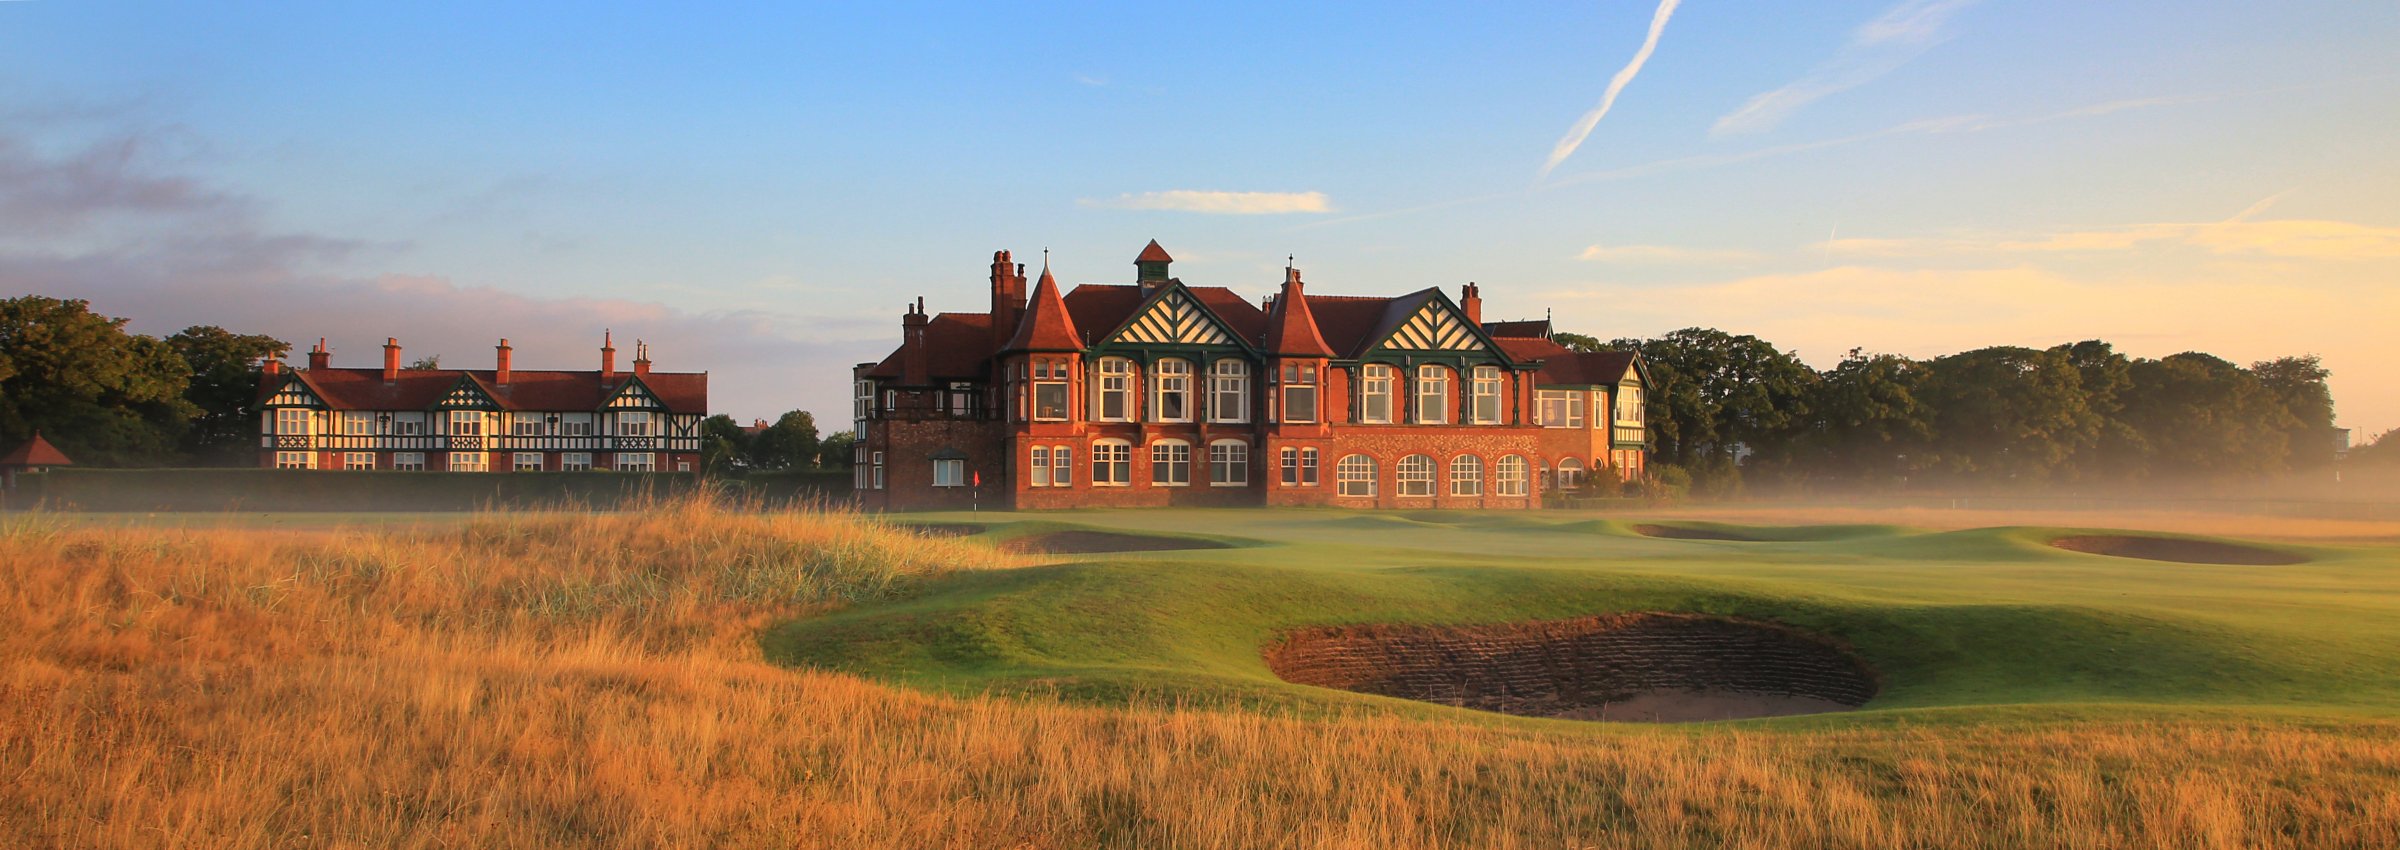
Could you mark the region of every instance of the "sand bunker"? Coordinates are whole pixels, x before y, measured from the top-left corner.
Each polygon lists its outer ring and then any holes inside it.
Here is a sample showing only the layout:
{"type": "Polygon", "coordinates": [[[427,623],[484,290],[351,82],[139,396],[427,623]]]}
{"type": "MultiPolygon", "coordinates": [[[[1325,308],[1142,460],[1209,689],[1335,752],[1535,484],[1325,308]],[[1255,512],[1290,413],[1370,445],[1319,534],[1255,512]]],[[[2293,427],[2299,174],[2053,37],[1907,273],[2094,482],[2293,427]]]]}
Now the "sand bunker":
{"type": "Polygon", "coordinates": [[[1762,542],[1759,538],[1731,532],[1709,529],[1651,524],[1639,524],[1631,527],[1636,533],[1646,536],[1665,539],[1749,542],[1762,542]]]}
{"type": "Polygon", "coordinates": [[[1078,554],[1231,548],[1226,543],[1208,540],[1099,531],[1060,531],[1018,538],[1004,542],[1000,547],[1007,551],[1032,554],[1078,554]]]}
{"type": "Polygon", "coordinates": [[[2082,553],[2183,563],[2223,565],[2274,566],[2304,563],[2308,558],[2294,554],[2249,546],[2215,541],[2123,535],[2078,535],[2051,540],[2051,546],[2082,553]]]}
{"type": "Polygon", "coordinates": [[[1291,682],[1525,716],[1654,722],[1720,720],[1847,710],[1866,703],[1878,691],[1874,675],[1866,666],[1830,641],[1775,624],[1681,613],[1635,613],[1491,626],[1443,627],[1384,625],[1315,628],[1293,632],[1264,651],[1266,663],[1279,676],[1291,682]]]}

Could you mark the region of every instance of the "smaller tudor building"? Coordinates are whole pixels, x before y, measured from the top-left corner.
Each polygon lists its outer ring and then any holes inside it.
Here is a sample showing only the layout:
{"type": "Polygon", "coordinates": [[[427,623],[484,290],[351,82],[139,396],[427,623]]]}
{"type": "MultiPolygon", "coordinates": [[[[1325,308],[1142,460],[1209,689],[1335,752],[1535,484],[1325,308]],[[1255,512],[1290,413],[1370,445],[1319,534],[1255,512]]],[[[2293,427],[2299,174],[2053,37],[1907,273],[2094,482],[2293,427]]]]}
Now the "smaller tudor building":
{"type": "Polygon", "coordinates": [[[903,343],[887,358],[855,367],[856,493],[870,509],[1294,504],[1411,508],[1528,508],[1586,489],[1595,473],[1634,479],[1645,472],[1647,367],[1631,352],[1576,353],[1552,340],[1548,320],[1486,323],[1478,286],[1467,283],[1455,298],[1435,287],[1395,296],[1332,296],[1307,293],[1298,270],[1289,268],[1276,294],[1256,303],[1223,287],[1186,285],[1168,273],[1172,259],[1154,240],[1137,257],[1133,284],[1060,287],[1046,266],[1029,293],[1024,269],[1005,250],[993,256],[989,311],[928,314],[920,298],[902,316],[903,343]]]}
{"type": "Polygon", "coordinates": [[[637,342],[632,372],[617,372],[613,345],[605,334],[598,371],[538,371],[513,369],[511,345],[500,339],[494,369],[402,369],[398,340],[386,340],[381,368],[335,368],[323,339],[310,353],[307,369],[287,370],[269,360],[259,391],[261,418],[260,465],[267,468],[478,472],[611,470],[649,472],[690,472],[699,467],[700,423],[707,415],[707,373],[652,372],[646,346],[637,342]]]}

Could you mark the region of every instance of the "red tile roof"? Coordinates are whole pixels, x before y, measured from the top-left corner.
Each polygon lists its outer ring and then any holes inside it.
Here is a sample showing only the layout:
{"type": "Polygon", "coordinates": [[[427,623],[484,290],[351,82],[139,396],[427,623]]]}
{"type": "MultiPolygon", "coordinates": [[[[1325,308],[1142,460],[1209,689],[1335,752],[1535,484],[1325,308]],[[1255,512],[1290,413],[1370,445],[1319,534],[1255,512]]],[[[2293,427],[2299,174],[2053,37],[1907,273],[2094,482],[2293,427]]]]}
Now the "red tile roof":
{"type": "Polygon", "coordinates": [[[1150,262],[1172,262],[1172,258],[1153,238],[1135,259],[1135,263],[1150,262]]]}
{"type": "Polygon", "coordinates": [[[71,460],[43,437],[37,431],[25,442],[0,457],[0,467],[45,467],[73,465],[71,460]]]}
{"type": "MultiPolygon", "coordinates": [[[[463,377],[473,382],[506,410],[596,410],[636,376],[622,371],[604,383],[598,371],[512,370],[510,384],[499,385],[492,370],[400,370],[395,381],[385,382],[381,368],[326,368],[292,372],[333,410],[413,410],[434,408],[463,377]]],[[[707,373],[655,372],[639,377],[642,384],[674,413],[707,413],[707,373]]],[[[261,402],[283,384],[283,375],[264,378],[259,395],[261,402]]]]}
{"type": "Polygon", "coordinates": [[[1269,354],[1305,357],[1330,357],[1334,354],[1319,331],[1317,322],[1310,310],[1309,300],[1295,270],[1289,276],[1268,317],[1268,331],[1260,347],[1269,354]]]}
{"type": "MultiPolygon", "coordinates": [[[[1095,344],[1115,332],[1134,316],[1150,297],[1150,289],[1137,285],[1082,284],[1064,295],[1065,304],[1081,332],[1084,346],[1095,344]]],[[[1254,345],[1259,343],[1265,333],[1266,315],[1255,305],[1226,287],[1183,287],[1185,291],[1219,318],[1238,336],[1254,345]]]]}
{"type": "Polygon", "coordinates": [[[1027,311],[1010,341],[1003,347],[1003,351],[1073,352],[1082,349],[1081,336],[1049,269],[1045,268],[1031,296],[1027,311]]]}
{"type": "MultiPolygon", "coordinates": [[[[992,353],[990,327],[992,320],[989,313],[943,313],[932,317],[926,328],[928,378],[940,379],[980,379],[988,377],[987,362],[992,353]]],[[[902,376],[901,349],[896,349],[867,373],[870,377],[897,378],[902,376]]]]}

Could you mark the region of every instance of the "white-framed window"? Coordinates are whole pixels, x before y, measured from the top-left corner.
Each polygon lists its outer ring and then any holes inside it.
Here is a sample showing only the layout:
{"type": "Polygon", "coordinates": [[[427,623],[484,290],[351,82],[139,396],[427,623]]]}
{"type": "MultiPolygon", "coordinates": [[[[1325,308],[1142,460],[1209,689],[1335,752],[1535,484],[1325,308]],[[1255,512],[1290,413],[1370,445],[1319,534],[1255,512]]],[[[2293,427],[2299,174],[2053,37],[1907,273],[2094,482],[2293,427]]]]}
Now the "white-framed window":
{"type": "Polygon", "coordinates": [[[350,470],[374,470],[377,465],[377,459],[374,452],[346,452],[343,457],[343,468],[350,470]]]}
{"type": "Polygon", "coordinates": [[[1304,448],[1284,447],[1279,454],[1282,484],[1287,487],[1313,487],[1318,485],[1318,467],[1319,451],[1314,448],[1304,448]]]}
{"type": "Polygon", "coordinates": [[[1071,487],[1073,479],[1073,458],[1074,450],[1068,446],[1053,446],[1052,451],[1052,482],[1054,487],[1071,487]]]}
{"type": "Polygon", "coordinates": [[[306,435],[311,433],[314,418],[312,410],[297,408],[278,408],[275,417],[275,433],[279,435],[306,435]]]}
{"type": "Polygon", "coordinates": [[[446,459],[446,470],[454,472],[487,472],[487,455],[482,452],[451,452],[446,459]]]}
{"type": "Polygon", "coordinates": [[[1563,491],[1572,491],[1580,489],[1583,483],[1584,467],[1579,459],[1569,457],[1560,459],[1556,466],[1556,489],[1563,491]]]}
{"type": "Polygon", "coordinates": [[[1048,447],[1038,446],[1030,448],[1030,456],[1028,464],[1029,478],[1029,486],[1040,488],[1050,487],[1052,479],[1052,468],[1051,453],[1048,447]]]}
{"type": "Polygon", "coordinates": [[[1482,496],[1484,491],[1483,466],[1481,458],[1475,455],[1460,455],[1452,459],[1450,466],[1450,494],[1454,496],[1482,496]]]}
{"type": "Polygon", "coordinates": [[[394,414],[391,425],[391,434],[402,436],[416,436],[424,434],[426,429],[426,414],[421,411],[402,411],[394,414]]]}
{"type": "Polygon", "coordinates": [[[391,468],[396,471],[424,471],[426,467],[426,458],[423,452],[397,452],[392,455],[392,463],[391,468]]]}
{"type": "Polygon", "coordinates": [[[933,486],[939,488],[953,488],[966,486],[966,472],[963,459],[953,458],[933,459],[933,486]]]}
{"type": "Polygon", "coordinates": [[[316,468],[317,453],[311,452],[276,452],[276,469],[312,469],[316,468]]]}
{"type": "Polygon", "coordinates": [[[1093,486],[1128,486],[1130,482],[1130,443],[1122,440],[1101,440],[1092,445],[1092,470],[1090,481],[1093,486]]]}
{"type": "Polygon", "coordinates": [[[854,379],[854,392],[853,415],[854,423],[858,423],[854,429],[854,433],[863,433],[865,429],[863,423],[871,417],[874,404],[874,382],[869,379],[854,379]]]}
{"type": "Polygon", "coordinates": [[[1538,390],[1537,396],[1540,425],[1549,428],[1579,428],[1583,426],[1584,391],[1578,390],[1538,390]]]}
{"type": "Polygon", "coordinates": [[[560,435],[565,436],[590,436],[593,432],[593,425],[595,414],[587,412],[571,412],[562,415],[560,426],[560,435]]]}
{"type": "Polygon", "coordinates": [[[693,462],[688,459],[679,459],[677,462],[677,472],[691,472],[693,467],[693,462]]]}
{"type": "Polygon", "coordinates": [[[1495,463],[1495,486],[1496,496],[1528,496],[1529,479],[1526,461],[1521,455],[1505,455],[1495,463]]]}
{"type": "Polygon", "coordinates": [[[1168,422],[1188,422],[1192,420],[1192,365],[1190,361],[1168,357],[1152,365],[1151,417],[1153,421],[1168,422]]]}
{"type": "Polygon", "coordinates": [[[1627,384],[1618,390],[1615,406],[1615,419],[1619,424],[1638,425],[1645,423],[1645,406],[1643,402],[1643,390],[1639,385],[1627,384]]]}
{"type": "Polygon", "coordinates": [[[1250,367],[1247,362],[1236,359],[1219,359],[1211,365],[1209,417],[1210,421],[1224,423],[1243,423],[1249,421],[1250,367]]]}
{"type": "Polygon", "coordinates": [[[1163,440],[1152,444],[1152,470],[1151,483],[1155,486],[1188,486],[1191,482],[1191,464],[1192,456],[1190,444],[1177,440],[1163,440]]]}
{"type": "Polygon", "coordinates": [[[1501,421],[1503,382],[1499,366],[1475,366],[1472,379],[1472,400],[1470,414],[1475,424],[1493,424],[1501,421]]]}
{"type": "Polygon", "coordinates": [[[1247,486],[1249,482],[1249,447],[1247,443],[1239,440],[1219,440],[1211,443],[1209,447],[1210,473],[1210,485],[1232,487],[1247,486]]]}
{"type": "Polygon", "coordinates": [[[1317,421],[1319,392],[1317,364],[1312,363],[1284,363],[1281,368],[1281,406],[1278,422],[1307,423],[1317,421]]]}
{"type": "Polygon", "coordinates": [[[1119,357],[1106,357],[1099,360],[1096,392],[1092,393],[1093,419],[1099,421],[1132,421],[1132,396],[1133,365],[1130,359],[1119,357]]]}
{"type": "Polygon", "coordinates": [[[885,466],[885,453],[881,451],[873,451],[871,455],[871,485],[873,490],[884,490],[886,485],[885,466]]]}
{"type": "Polygon", "coordinates": [[[510,435],[515,436],[542,436],[545,432],[546,419],[544,415],[536,413],[519,413],[510,416],[510,435]]]}
{"type": "Polygon", "coordinates": [[[656,472],[655,454],[646,452],[632,453],[621,453],[615,454],[613,468],[619,471],[634,472],[656,472]]]}
{"type": "Polygon", "coordinates": [[[1337,495],[1349,497],[1373,497],[1376,492],[1376,464],[1373,458],[1362,454],[1353,454],[1342,457],[1336,464],[1337,495]]]}
{"type": "Polygon", "coordinates": [[[485,415],[482,411],[454,410],[448,413],[449,434],[455,436],[478,436],[482,434],[485,415]]]}
{"type": "Polygon", "coordinates": [[[543,455],[538,452],[515,452],[513,456],[513,471],[522,472],[537,472],[543,470],[544,462],[543,455]]]}
{"type": "Polygon", "coordinates": [[[1444,424],[1448,422],[1447,400],[1449,389],[1449,370],[1443,366],[1428,364],[1418,366],[1415,396],[1416,401],[1414,421],[1425,424],[1444,424]]]}
{"type": "Polygon", "coordinates": [[[1400,496],[1434,496],[1435,461],[1429,455],[1407,455],[1396,464],[1396,494],[1400,496]]]}
{"type": "Polygon", "coordinates": [[[373,434],[373,415],[366,411],[345,411],[339,414],[341,433],[346,436],[367,436],[373,434]]]}
{"type": "Polygon", "coordinates": [[[651,413],[643,411],[618,412],[617,435],[631,437],[647,437],[656,435],[653,417],[651,413]]]}
{"type": "Polygon", "coordinates": [[[590,471],[593,467],[593,455],[588,452],[568,452],[562,453],[560,467],[562,471],[590,471]]]}
{"type": "Polygon", "coordinates": [[[1369,423],[1391,423],[1394,406],[1394,370],[1390,365],[1368,364],[1361,368],[1359,421],[1369,423]]]}
{"type": "Polygon", "coordinates": [[[1032,418],[1041,421],[1057,421],[1067,419],[1070,411],[1069,388],[1067,381],[1068,364],[1063,360],[1037,359],[1032,363],[1032,418]]]}

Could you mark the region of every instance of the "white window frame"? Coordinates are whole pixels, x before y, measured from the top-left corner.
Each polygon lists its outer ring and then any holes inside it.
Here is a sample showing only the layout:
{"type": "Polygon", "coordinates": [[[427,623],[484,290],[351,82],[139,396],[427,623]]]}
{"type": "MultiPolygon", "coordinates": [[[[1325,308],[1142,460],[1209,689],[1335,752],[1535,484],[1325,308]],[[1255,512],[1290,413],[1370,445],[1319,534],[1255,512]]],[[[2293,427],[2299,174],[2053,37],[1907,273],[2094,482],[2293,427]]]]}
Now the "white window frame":
{"type": "Polygon", "coordinates": [[[1351,454],[1338,459],[1336,468],[1337,496],[1350,497],[1375,497],[1377,488],[1377,464],[1374,458],[1365,454],[1351,454]]]}
{"type": "Polygon", "coordinates": [[[1179,358],[1162,358],[1151,365],[1150,398],[1150,421],[1161,422],[1186,423],[1194,420],[1194,370],[1191,361],[1179,358]],[[1169,400],[1177,400],[1180,413],[1169,413],[1169,400]]]}
{"type": "Polygon", "coordinates": [[[275,469],[317,469],[317,456],[315,452],[309,451],[282,451],[276,453],[275,469]]]}
{"type": "Polygon", "coordinates": [[[450,452],[445,460],[445,471],[456,472],[488,472],[488,456],[482,452],[450,452]]]}
{"type": "Polygon", "coordinates": [[[427,467],[425,452],[395,452],[392,457],[392,471],[425,471],[427,467]]]}
{"type": "Polygon", "coordinates": [[[1028,486],[1035,488],[1047,488],[1051,486],[1053,471],[1050,448],[1046,446],[1030,447],[1028,465],[1028,486]]]}
{"type": "Polygon", "coordinates": [[[345,411],[338,414],[340,421],[339,426],[343,436],[369,436],[373,434],[374,422],[372,414],[366,411],[345,411]]]}
{"type": "Polygon", "coordinates": [[[589,452],[567,452],[562,454],[560,467],[561,471],[589,471],[593,469],[593,455],[589,452]]]}
{"type": "Polygon", "coordinates": [[[1566,457],[1560,459],[1554,467],[1555,489],[1565,492],[1577,491],[1582,488],[1585,471],[1584,463],[1576,457],[1566,457]]]}
{"type": "Polygon", "coordinates": [[[1472,402],[1470,406],[1470,415],[1473,424],[1493,424],[1501,422],[1503,381],[1499,367],[1486,365],[1474,367],[1472,382],[1472,402]]]}
{"type": "Polygon", "coordinates": [[[629,472],[657,472],[654,453],[646,452],[620,452],[615,455],[611,465],[615,470],[629,472]]]}
{"type": "Polygon", "coordinates": [[[448,412],[447,421],[448,429],[447,433],[452,436],[483,436],[486,412],[471,410],[453,410],[448,412]]]}
{"type": "Polygon", "coordinates": [[[623,411],[616,414],[617,435],[627,437],[653,437],[658,436],[653,415],[647,411],[623,411]]]}
{"type": "Polygon", "coordinates": [[[1527,460],[1522,456],[1513,454],[1504,456],[1495,463],[1495,495],[1507,497],[1521,497],[1529,495],[1530,481],[1527,460]]]}
{"type": "Polygon", "coordinates": [[[278,408],[275,417],[275,433],[279,435],[302,436],[311,434],[314,423],[314,411],[303,408],[278,408]]]}
{"type": "Polygon", "coordinates": [[[1247,423],[1250,418],[1249,406],[1251,368],[1246,361],[1230,358],[1218,359],[1210,366],[1209,421],[1217,423],[1247,423]]]}
{"type": "Polygon", "coordinates": [[[594,431],[593,425],[595,414],[586,412],[570,412],[561,415],[560,430],[560,436],[591,436],[594,431]]]}
{"type": "Polygon", "coordinates": [[[1386,364],[1365,364],[1360,369],[1360,383],[1358,421],[1370,424],[1389,424],[1394,420],[1396,369],[1386,364]],[[1381,410],[1379,415],[1375,409],[1380,406],[1381,410]]]}
{"type": "Polygon", "coordinates": [[[1318,379],[1318,369],[1316,363],[1284,363],[1280,370],[1281,384],[1276,421],[1294,423],[1316,423],[1323,414],[1320,408],[1321,394],[1318,379]],[[1305,416],[1292,416],[1293,401],[1294,397],[1306,397],[1308,411],[1305,416]]]}
{"type": "Polygon", "coordinates": [[[1395,464],[1395,495],[1402,497],[1432,497],[1435,493],[1435,481],[1438,465],[1430,455],[1412,454],[1403,457],[1395,464]]]}
{"type": "Polygon", "coordinates": [[[1133,404],[1132,387],[1135,374],[1132,360],[1122,357],[1103,357],[1098,361],[1091,399],[1093,421],[1114,422],[1132,422],[1136,409],[1133,404]],[[1113,400],[1119,413],[1110,416],[1108,409],[1113,400]]]}
{"type": "Polygon", "coordinates": [[[1035,421],[1065,421],[1071,417],[1072,401],[1067,375],[1067,367],[1064,361],[1049,359],[1038,359],[1033,362],[1031,390],[1029,396],[1028,417],[1035,421]],[[1055,391],[1058,401],[1055,415],[1043,415],[1042,397],[1045,391],[1055,391]]]}
{"type": "Polygon", "coordinates": [[[967,478],[964,458],[937,458],[932,460],[933,469],[932,486],[938,488],[962,488],[967,486],[967,478]]]}
{"type": "Polygon", "coordinates": [[[872,489],[880,491],[886,489],[885,462],[885,453],[881,451],[873,451],[871,455],[872,489]]]}
{"type": "Polygon", "coordinates": [[[1214,487],[1249,487],[1249,445],[1246,441],[1229,439],[1213,441],[1209,445],[1210,485],[1214,487]]]}
{"type": "Polygon", "coordinates": [[[543,471],[544,465],[544,459],[541,452],[514,452],[511,458],[511,472],[543,471]]]}
{"type": "Polygon", "coordinates": [[[1059,445],[1052,447],[1052,459],[1053,471],[1051,478],[1054,487],[1071,487],[1073,482],[1074,458],[1074,450],[1071,446],[1059,445]]]}
{"type": "Polygon", "coordinates": [[[1186,441],[1173,439],[1155,441],[1150,447],[1151,461],[1151,484],[1155,487],[1187,487],[1191,485],[1192,461],[1192,445],[1186,441]]]}
{"type": "Polygon", "coordinates": [[[1479,497],[1483,495],[1483,485],[1482,460],[1478,455],[1465,454],[1454,457],[1450,462],[1449,487],[1449,495],[1461,497],[1479,497]]]}
{"type": "Polygon", "coordinates": [[[1643,388],[1639,385],[1630,383],[1619,388],[1615,402],[1615,419],[1618,424],[1639,426],[1646,422],[1646,408],[1643,402],[1643,388]]]}
{"type": "Polygon", "coordinates": [[[426,432],[426,414],[421,411],[400,411],[393,414],[391,425],[391,434],[399,436],[420,436],[426,432]]]}
{"type": "Polygon", "coordinates": [[[345,452],[343,456],[343,469],[348,470],[374,470],[377,465],[377,460],[374,452],[345,452]]]}
{"type": "Polygon", "coordinates": [[[1415,408],[1413,421],[1420,424],[1449,424],[1447,401],[1450,381],[1448,368],[1437,364],[1422,364],[1417,369],[1415,390],[1413,394],[1415,408]]]}
{"type": "Polygon", "coordinates": [[[854,379],[853,419],[855,423],[859,423],[854,430],[858,433],[864,433],[864,423],[872,416],[874,397],[874,382],[870,379],[854,379]]]}
{"type": "Polygon", "coordinates": [[[1090,482],[1094,487],[1123,487],[1131,485],[1131,445],[1128,441],[1111,439],[1094,441],[1091,448],[1092,460],[1090,482]]]}

